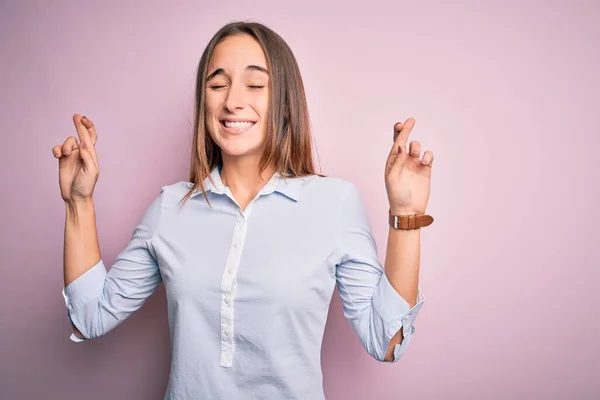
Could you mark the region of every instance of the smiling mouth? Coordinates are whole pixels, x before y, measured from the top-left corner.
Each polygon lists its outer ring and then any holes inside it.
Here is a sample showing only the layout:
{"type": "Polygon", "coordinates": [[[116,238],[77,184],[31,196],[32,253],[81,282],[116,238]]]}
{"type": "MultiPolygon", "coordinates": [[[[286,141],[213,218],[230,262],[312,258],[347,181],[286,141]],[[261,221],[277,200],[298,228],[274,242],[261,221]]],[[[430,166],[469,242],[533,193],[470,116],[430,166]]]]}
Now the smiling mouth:
{"type": "Polygon", "coordinates": [[[226,129],[226,131],[233,133],[241,133],[249,129],[257,123],[254,121],[235,121],[221,120],[220,122],[222,126],[226,129]]]}

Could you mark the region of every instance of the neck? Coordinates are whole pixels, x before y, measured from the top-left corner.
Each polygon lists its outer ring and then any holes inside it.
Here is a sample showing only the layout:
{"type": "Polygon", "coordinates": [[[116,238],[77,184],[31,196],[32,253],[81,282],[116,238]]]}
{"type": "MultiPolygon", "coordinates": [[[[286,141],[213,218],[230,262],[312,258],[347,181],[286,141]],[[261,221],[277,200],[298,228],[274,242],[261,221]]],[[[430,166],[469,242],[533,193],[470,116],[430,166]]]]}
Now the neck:
{"type": "Polygon", "coordinates": [[[228,187],[238,202],[243,203],[252,200],[261,189],[270,179],[276,171],[274,166],[269,166],[263,171],[259,173],[259,157],[228,157],[223,155],[223,166],[221,172],[221,179],[224,185],[228,187]]]}

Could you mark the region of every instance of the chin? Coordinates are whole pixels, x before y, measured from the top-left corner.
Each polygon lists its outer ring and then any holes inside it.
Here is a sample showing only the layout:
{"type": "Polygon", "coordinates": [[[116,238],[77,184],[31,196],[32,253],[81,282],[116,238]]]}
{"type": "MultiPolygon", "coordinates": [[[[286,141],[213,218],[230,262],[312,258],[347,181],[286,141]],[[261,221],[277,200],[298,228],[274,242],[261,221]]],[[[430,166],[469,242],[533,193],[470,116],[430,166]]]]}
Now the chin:
{"type": "Polygon", "coordinates": [[[261,154],[261,152],[265,139],[259,136],[258,132],[254,132],[252,129],[239,135],[229,135],[225,132],[219,131],[218,138],[216,142],[223,153],[232,156],[241,156],[253,154],[261,154]]]}
{"type": "Polygon", "coordinates": [[[241,156],[255,154],[260,154],[262,146],[261,144],[230,143],[219,143],[219,146],[222,152],[230,156],[241,156]]]}

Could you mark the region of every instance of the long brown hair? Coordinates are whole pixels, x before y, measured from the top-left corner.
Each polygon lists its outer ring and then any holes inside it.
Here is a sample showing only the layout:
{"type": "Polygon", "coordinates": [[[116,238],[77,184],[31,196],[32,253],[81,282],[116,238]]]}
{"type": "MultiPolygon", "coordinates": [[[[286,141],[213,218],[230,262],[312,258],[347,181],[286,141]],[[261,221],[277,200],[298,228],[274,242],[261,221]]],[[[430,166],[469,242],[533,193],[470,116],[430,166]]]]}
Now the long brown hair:
{"type": "Polygon", "coordinates": [[[259,165],[260,173],[270,165],[275,165],[276,171],[284,177],[298,177],[316,174],[313,159],[311,130],[304,86],[296,59],[292,51],[285,41],[274,31],[260,23],[239,21],[230,23],[222,27],[212,38],[203,52],[198,67],[196,82],[194,130],[189,179],[193,186],[183,199],[183,204],[199,187],[208,203],[203,182],[222,161],[221,150],[207,132],[205,120],[205,90],[208,64],[215,47],[227,37],[239,34],[247,34],[253,37],[261,46],[265,54],[270,77],[269,82],[269,102],[266,143],[259,165]]]}

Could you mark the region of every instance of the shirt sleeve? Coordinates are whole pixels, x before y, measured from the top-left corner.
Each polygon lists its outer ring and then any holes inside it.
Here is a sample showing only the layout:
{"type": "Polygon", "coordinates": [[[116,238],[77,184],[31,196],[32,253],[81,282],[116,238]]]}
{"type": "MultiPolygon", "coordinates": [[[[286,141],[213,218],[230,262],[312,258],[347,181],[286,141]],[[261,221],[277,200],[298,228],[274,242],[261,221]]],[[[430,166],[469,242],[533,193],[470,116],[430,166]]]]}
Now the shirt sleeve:
{"type": "Polygon", "coordinates": [[[141,220],[134,230],[126,247],[117,257],[108,273],[102,259],[95,265],[64,288],[62,292],[66,304],[68,317],[86,339],[80,339],[73,333],[69,339],[76,342],[97,338],[107,333],[121,323],[135,311],[139,309],[162,281],[157,262],[151,251],[149,243],[155,232],[160,219],[162,208],[163,188],[160,195],[150,204],[141,220]]]}
{"type": "Polygon", "coordinates": [[[383,361],[391,338],[403,327],[403,339],[400,345],[395,345],[393,362],[397,362],[408,346],[415,331],[415,319],[424,301],[423,293],[419,287],[416,305],[411,308],[408,303],[392,286],[384,272],[384,268],[378,258],[376,243],[373,237],[365,206],[355,185],[351,183],[343,198],[340,213],[340,228],[338,240],[338,256],[336,266],[336,279],[338,291],[341,297],[344,314],[367,352],[378,361],[383,361]]]}

